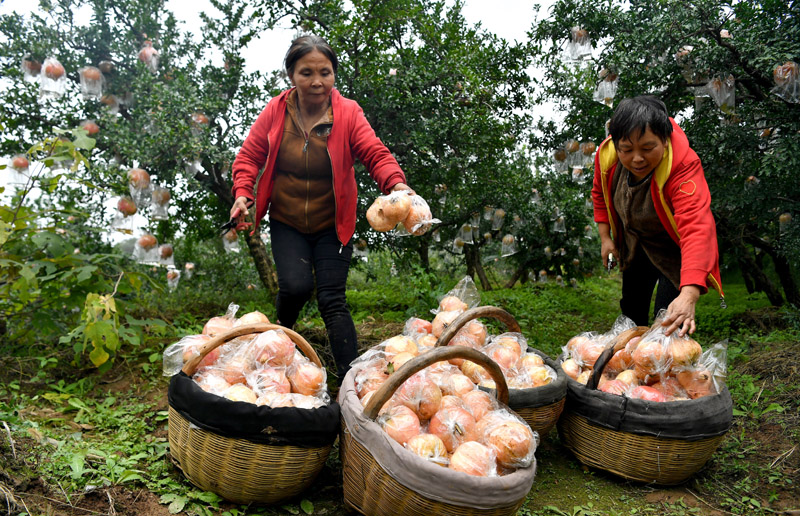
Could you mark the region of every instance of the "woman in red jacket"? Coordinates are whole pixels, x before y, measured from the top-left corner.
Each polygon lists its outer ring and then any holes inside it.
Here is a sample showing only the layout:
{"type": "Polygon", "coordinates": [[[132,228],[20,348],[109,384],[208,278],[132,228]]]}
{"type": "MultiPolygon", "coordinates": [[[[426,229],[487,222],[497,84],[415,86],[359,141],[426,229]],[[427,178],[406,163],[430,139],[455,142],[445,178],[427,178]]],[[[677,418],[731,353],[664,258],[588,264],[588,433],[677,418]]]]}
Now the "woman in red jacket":
{"type": "Polygon", "coordinates": [[[710,209],[710,194],[699,157],[690,147],[686,135],[669,115],[663,102],[652,96],[640,96],[622,101],[611,118],[608,137],[600,146],[595,157],[595,173],[592,193],[595,217],[601,238],[601,254],[604,266],[608,266],[610,254],[620,263],[622,272],[622,295],[620,306],[623,313],[639,325],[648,325],[650,301],[657,283],[654,314],[665,308],[668,314],[663,323],[667,335],[679,329],[679,336],[695,332],[695,306],[700,295],[712,287],[722,296],[715,222],[710,209]]]}
{"type": "Polygon", "coordinates": [[[345,297],[347,275],[353,250],[352,239],[356,222],[357,188],[353,164],[356,157],[363,163],[383,193],[409,188],[402,170],[390,152],[376,136],[358,103],[341,96],[333,86],[338,67],[337,55],[323,38],[307,34],[294,40],[285,56],[285,68],[293,86],[271,100],[253,125],[233,165],[233,194],[235,201],[231,209],[231,217],[242,223],[254,198],[256,203],[256,226],[268,212],[272,250],[278,276],[277,323],[290,328],[294,325],[301,309],[310,298],[315,287],[320,312],[326,327],[340,379],[348,371],[350,362],[357,357],[357,336],[345,297]]]}

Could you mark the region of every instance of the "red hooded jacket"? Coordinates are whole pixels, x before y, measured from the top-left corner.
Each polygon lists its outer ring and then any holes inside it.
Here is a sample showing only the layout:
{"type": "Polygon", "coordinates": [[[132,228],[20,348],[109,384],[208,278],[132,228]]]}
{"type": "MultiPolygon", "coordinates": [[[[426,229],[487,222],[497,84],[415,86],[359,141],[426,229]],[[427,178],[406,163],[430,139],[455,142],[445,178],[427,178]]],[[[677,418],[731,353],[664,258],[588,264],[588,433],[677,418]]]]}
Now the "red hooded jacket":
{"type": "MultiPolygon", "coordinates": [[[[719,268],[719,259],[715,220],[710,209],[711,197],[699,157],[691,148],[683,130],[670,118],[673,127],[673,131],[665,148],[664,158],[656,168],[651,183],[651,194],[659,219],[670,236],[680,246],[681,258],[680,288],[686,285],[698,285],[704,294],[709,286],[717,290],[723,297],[719,268]]],[[[592,193],[595,223],[610,223],[612,236],[616,244],[620,246],[619,220],[612,202],[612,183],[618,160],[616,150],[610,137],[602,142],[595,156],[595,172],[592,193]]]]}
{"type": "MultiPolygon", "coordinates": [[[[374,132],[357,102],[345,98],[334,88],[331,92],[331,103],[334,121],[328,140],[328,151],[332,167],[334,196],[336,204],[336,230],[339,241],[344,245],[349,242],[355,232],[357,198],[357,185],[353,166],[356,157],[364,164],[382,192],[387,193],[397,184],[406,182],[405,175],[396,160],[374,132]]],[[[234,162],[232,171],[234,199],[241,196],[253,199],[255,186],[256,210],[256,228],[268,211],[274,180],[275,165],[283,134],[286,111],[286,99],[293,88],[270,100],[251,128],[234,162]],[[255,184],[259,172],[263,167],[265,171],[255,184]]]]}

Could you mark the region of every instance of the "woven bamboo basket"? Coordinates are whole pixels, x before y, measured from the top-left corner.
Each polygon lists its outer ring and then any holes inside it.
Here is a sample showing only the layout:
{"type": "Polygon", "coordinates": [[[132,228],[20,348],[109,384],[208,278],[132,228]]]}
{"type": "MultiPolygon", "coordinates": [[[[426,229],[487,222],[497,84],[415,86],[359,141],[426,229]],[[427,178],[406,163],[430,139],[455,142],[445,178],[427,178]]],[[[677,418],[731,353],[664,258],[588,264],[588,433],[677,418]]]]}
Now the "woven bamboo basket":
{"type": "MultiPolygon", "coordinates": [[[[718,394],[688,401],[656,402],[630,399],[596,390],[597,383],[606,364],[615,351],[624,347],[624,342],[611,342],[595,363],[592,376],[585,387],[569,377],[566,408],[557,424],[561,442],[585,465],[607,471],[628,480],[663,485],[676,485],[685,481],[702,468],[719,446],[732,420],[732,402],[727,387],[718,394]],[[705,427],[705,432],[687,431],[685,437],[667,435],[666,429],[641,427],[641,431],[626,431],[609,427],[609,418],[618,418],[612,426],[622,426],[627,415],[647,420],[649,408],[653,417],[668,417],[671,412],[677,420],[690,420],[695,429],[705,427]],[[605,414],[602,425],[595,418],[596,414],[605,414]]],[[[672,431],[679,434],[681,428],[672,431]]]]}
{"type": "MultiPolygon", "coordinates": [[[[345,421],[345,405],[342,401],[342,431],[340,437],[340,455],[343,466],[344,501],[347,507],[368,516],[408,516],[431,515],[476,516],[513,516],[522,505],[532,483],[535,470],[523,472],[519,470],[509,475],[524,475],[531,482],[525,484],[525,491],[520,493],[519,498],[511,503],[492,505],[491,501],[503,490],[494,485],[483,493],[473,493],[480,495],[484,501],[484,507],[478,508],[442,502],[408,487],[399,481],[378,462],[370,449],[353,437],[345,421]]],[[[508,399],[508,391],[502,372],[497,364],[489,358],[476,350],[462,346],[452,346],[429,351],[409,361],[389,377],[374,395],[364,410],[364,417],[374,421],[380,409],[402,383],[413,374],[436,362],[456,358],[464,358],[478,363],[488,371],[497,383],[497,399],[505,404],[508,399]]],[[[432,490],[446,491],[450,487],[446,479],[439,479],[431,486],[432,490]]],[[[437,471],[444,475],[458,474],[440,466],[431,466],[437,471]]],[[[476,482],[492,480],[487,478],[472,477],[476,482]]]]}
{"type": "MultiPolygon", "coordinates": [[[[315,480],[328,458],[333,443],[326,446],[306,448],[292,445],[255,443],[244,439],[228,437],[198,427],[192,424],[170,405],[168,420],[169,425],[168,436],[172,460],[192,483],[203,490],[211,491],[232,502],[247,503],[272,504],[301,493],[315,480]]],[[[205,354],[237,336],[280,329],[288,335],[303,354],[318,366],[322,367],[319,357],[310,345],[298,334],[286,328],[272,324],[254,324],[233,329],[208,341],[200,348],[199,353],[185,364],[182,371],[191,378],[205,354]]]]}
{"type": "MultiPolygon", "coordinates": [[[[552,359],[544,353],[536,349],[528,347],[529,351],[535,352],[556,372],[557,378],[552,384],[532,389],[510,389],[509,407],[527,422],[532,429],[538,432],[542,438],[554,427],[564,408],[566,393],[567,377],[562,368],[552,359]]],[[[436,343],[437,347],[446,346],[459,330],[471,320],[485,317],[494,318],[504,323],[509,332],[520,332],[520,326],[511,314],[501,308],[492,306],[479,306],[466,311],[453,321],[443,332],[436,343]]]]}

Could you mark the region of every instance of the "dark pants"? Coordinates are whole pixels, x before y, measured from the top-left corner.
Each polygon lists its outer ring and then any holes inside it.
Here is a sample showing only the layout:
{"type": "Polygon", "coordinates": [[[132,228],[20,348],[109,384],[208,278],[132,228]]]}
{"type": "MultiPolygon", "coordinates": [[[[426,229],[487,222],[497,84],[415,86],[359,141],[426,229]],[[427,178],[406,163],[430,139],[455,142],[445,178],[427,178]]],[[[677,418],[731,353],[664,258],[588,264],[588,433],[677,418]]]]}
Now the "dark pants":
{"type": "Polygon", "coordinates": [[[643,251],[639,250],[635,259],[622,273],[622,297],[620,301],[620,306],[622,313],[634,321],[639,326],[649,326],[650,305],[654,287],[658,285],[656,292],[655,301],[652,313],[656,316],[661,309],[666,309],[673,300],[679,295],[679,291],[670,280],[657,269],[643,251]]]}
{"type": "Polygon", "coordinates": [[[310,234],[304,234],[285,224],[272,220],[270,226],[272,251],[277,271],[279,289],[276,305],[278,324],[289,328],[293,327],[303,306],[311,297],[316,283],[316,294],[319,310],[326,327],[340,381],[349,369],[349,364],[358,356],[356,330],[346,300],[346,283],[353,250],[352,243],[342,247],[333,228],[310,234]]]}

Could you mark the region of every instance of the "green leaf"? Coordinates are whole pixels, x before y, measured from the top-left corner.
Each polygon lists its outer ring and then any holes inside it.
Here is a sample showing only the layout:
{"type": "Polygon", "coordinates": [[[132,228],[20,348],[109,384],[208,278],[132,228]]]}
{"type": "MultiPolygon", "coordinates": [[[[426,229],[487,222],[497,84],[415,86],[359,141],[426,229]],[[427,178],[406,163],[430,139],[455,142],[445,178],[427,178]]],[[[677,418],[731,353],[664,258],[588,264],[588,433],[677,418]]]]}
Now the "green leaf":
{"type": "Polygon", "coordinates": [[[762,415],[769,412],[774,411],[781,413],[784,411],[784,408],[780,405],[776,403],[771,403],[767,408],[762,411],[762,415]]]}
{"type": "Polygon", "coordinates": [[[300,504],[300,506],[303,511],[304,512],[309,515],[313,514],[314,510],[314,506],[313,503],[306,499],[303,499],[300,504]]]}
{"type": "Polygon", "coordinates": [[[184,497],[180,497],[174,501],[169,504],[168,509],[171,514],[177,514],[182,512],[188,500],[184,497]]]}
{"type": "Polygon", "coordinates": [[[211,503],[215,503],[221,501],[222,499],[221,497],[213,492],[206,491],[197,495],[196,498],[204,502],[211,503]]]}
{"type": "Polygon", "coordinates": [[[66,253],[68,245],[64,239],[54,233],[47,231],[43,231],[32,235],[31,240],[32,242],[43,250],[49,251],[53,256],[60,256],[66,253]]]}
{"type": "Polygon", "coordinates": [[[289,505],[283,505],[282,508],[283,509],[292,514],[296,515],[300,513],[300,510],[296,507],[289,505]]]}

